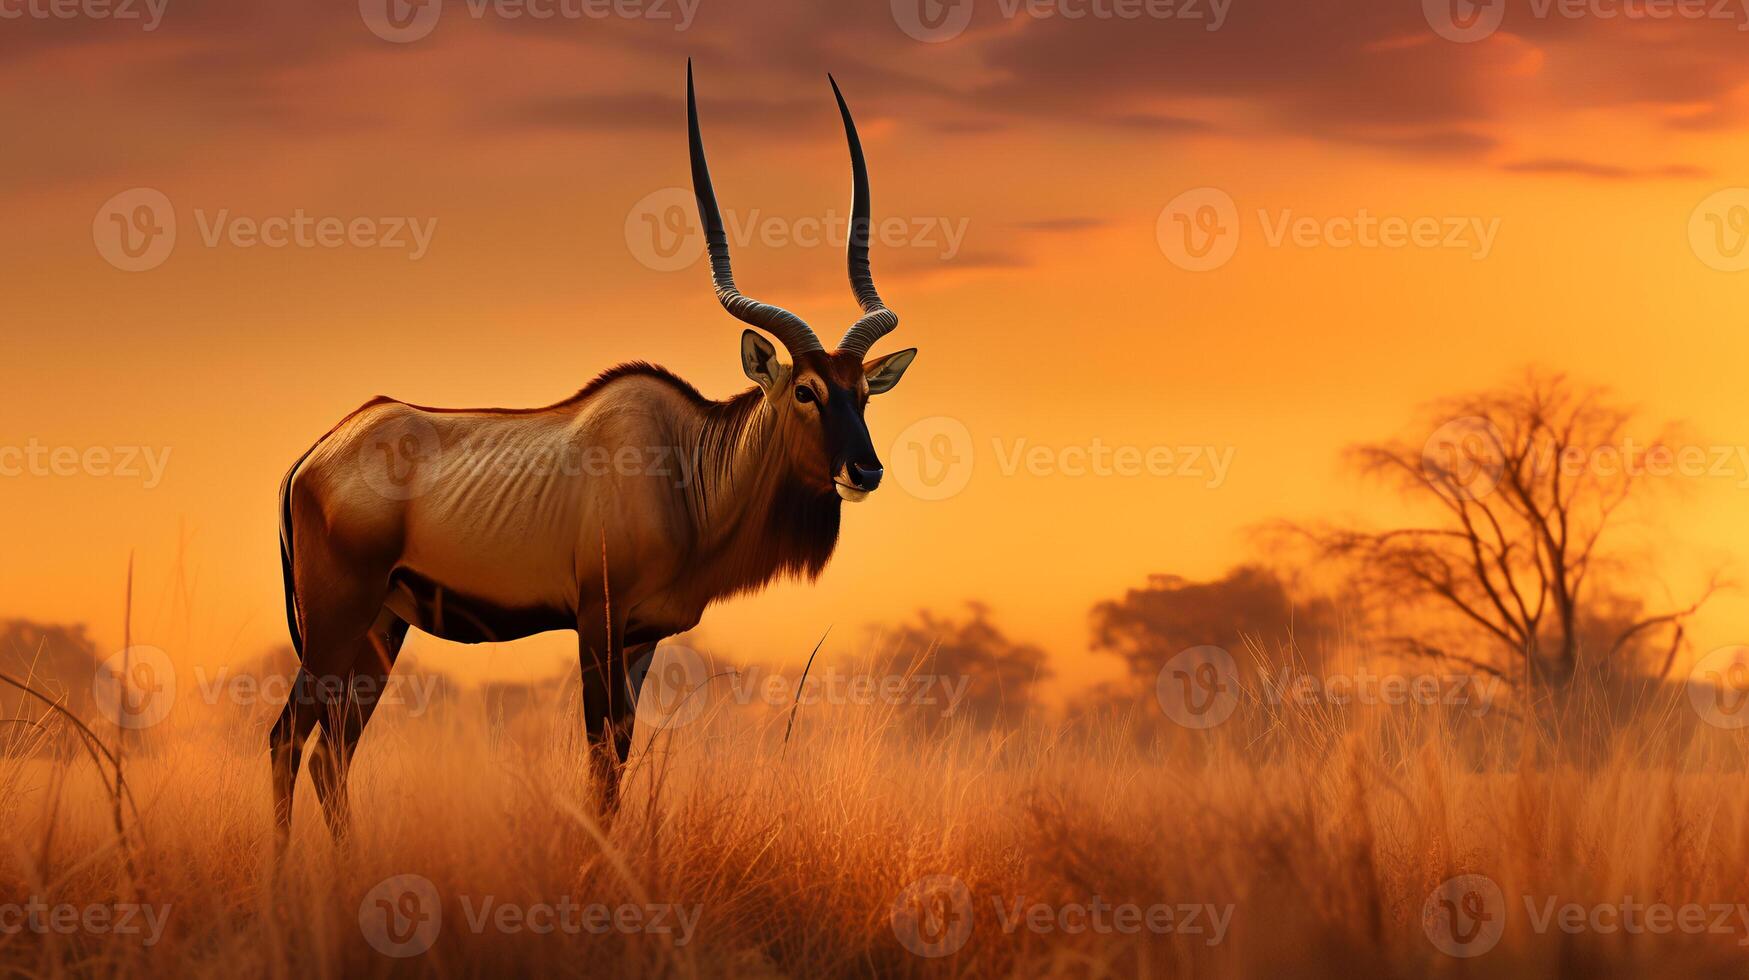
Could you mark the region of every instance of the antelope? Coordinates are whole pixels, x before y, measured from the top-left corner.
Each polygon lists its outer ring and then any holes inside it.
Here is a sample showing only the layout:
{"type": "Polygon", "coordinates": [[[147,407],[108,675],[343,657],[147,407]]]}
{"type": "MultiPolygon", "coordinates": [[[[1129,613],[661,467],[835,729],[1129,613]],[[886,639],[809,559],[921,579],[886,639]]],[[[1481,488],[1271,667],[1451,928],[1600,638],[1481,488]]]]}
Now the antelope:
{"type": "Polygon", "coordinates": [[[692,182],[717,299],[731,315],[783,343],[789,364],[760,332],[745,328],[740,341],[741,367],[754,386],[726,400],[710,400],[672,372],[642,361],[611,367],[565,401],[535,409],[435,409],[378,396],[344,418],[294,464],[280,486],[280,542],[288,624],[300,664],[292,695],[269,734],[276,827],[282,847],[289,833],[294,787],[304,745],[319,724],[323,734],[310,756],[312,779],[332,835],[348,833],[347,776],[352,755],[410,628],[461,643],[504,641],[562,628],[576,630],[590,764],[604,817],[614,815],[631,739],[635,697],[624,668],[651,656],[660,640],[692,628],[711,603],[790,577],[816,578],[834,553],[843,503],[862,501],[882,483],[883,468],[864,420],[868,397],[892,390],[916,356],[914,347],[863,361],[874,343],[898,325],[874,286],[869,258],[869,185],[863,150],[843,93],[828,75],[845,129],[854,174],[847,271],[862,313],[831,353],[797,314],[743,295],[732,276],[728,242],[704,153],[689,61],[687,107],[692,182]],[[661,459],[660,465],[550,465],[604,458],[661,459]]]}

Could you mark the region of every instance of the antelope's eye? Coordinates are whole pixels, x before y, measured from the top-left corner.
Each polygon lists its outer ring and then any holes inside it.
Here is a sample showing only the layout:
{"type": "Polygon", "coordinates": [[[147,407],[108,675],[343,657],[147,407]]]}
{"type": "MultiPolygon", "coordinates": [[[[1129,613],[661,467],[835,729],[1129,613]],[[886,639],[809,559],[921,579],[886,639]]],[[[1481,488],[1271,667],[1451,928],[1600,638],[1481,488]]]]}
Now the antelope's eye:
{"type": "Polygon", "coordinates": [[[816,396],[811,386],[803,384],[796,387],[795,392],[796,400],[801,403],[812,403],[816,401],[816,396]]]}

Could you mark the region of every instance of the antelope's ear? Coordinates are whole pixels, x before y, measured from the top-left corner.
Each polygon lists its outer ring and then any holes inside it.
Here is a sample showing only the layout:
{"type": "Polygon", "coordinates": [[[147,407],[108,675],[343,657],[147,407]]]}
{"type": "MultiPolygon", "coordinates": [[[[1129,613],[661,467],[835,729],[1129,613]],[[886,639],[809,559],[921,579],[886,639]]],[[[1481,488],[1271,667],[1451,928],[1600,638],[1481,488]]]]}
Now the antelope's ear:
{"type": "Polygon", "coordinates": [[[881,394],[895,387],[917,354],[917,348],[910,348],[886,355],[864,364],[864,373],[870,395],[881,394]]]}
{"type": "Polygon", "coordinates": [[[757,383],[763,389],[768,389],[776,378],[778,365],[775,347],[764,337],[752,329],[748,329],[743,332],[741,340],[741,359],[746,376],[757,383]]]}

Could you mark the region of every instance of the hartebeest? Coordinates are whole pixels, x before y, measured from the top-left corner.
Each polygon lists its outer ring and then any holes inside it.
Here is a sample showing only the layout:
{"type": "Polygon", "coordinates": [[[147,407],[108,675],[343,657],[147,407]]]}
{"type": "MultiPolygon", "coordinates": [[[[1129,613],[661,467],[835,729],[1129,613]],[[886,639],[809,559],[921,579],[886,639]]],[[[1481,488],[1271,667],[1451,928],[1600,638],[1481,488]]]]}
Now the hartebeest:
{"type": "Polygon", "coordinates": [[[584,715],[605,813],[613,813],[630,742],[635,691],[626,690],[625,666],[650,655],[659,640],[692,628],[712,601],[760,588],[778,576],[818,576],[835,549],[842,501],[861,501],[880,484],[883,471],[863,417],[867,398],[893,388],[915,356],[913,348],[863,362],[871,345],[898,324],[874,288],[868,256],[869,189],[864,156],[850,111],[831,80],[850,148],[854,190],[847,260],[851,285],[864,314],[829,354],[801,317],[741,294],[732,277],[728,244],[702,146],[690,64],[686,90],[692,179],[718,300],[732,315],[782,341],[793,363],[781,363],[772,344],[752,329],[741,334],[741,367],[756,386],[724,401],[709,400],[675,374],[644,362],[615,366],[560,403],[537,409],[434,410],[379,396],[345,418],[297,461],[281,483],[281,547],[288,621],[301,666],[292,696],[269,736],[276,817],[284,840],[302,746],[319,723],[324,734],[311,759],[313,780],[335,835],[347,829],[346,778],[350,758],[410,626],[460,642],[504,641],[550,630],[576,629],[579,639],[584,715]]]}

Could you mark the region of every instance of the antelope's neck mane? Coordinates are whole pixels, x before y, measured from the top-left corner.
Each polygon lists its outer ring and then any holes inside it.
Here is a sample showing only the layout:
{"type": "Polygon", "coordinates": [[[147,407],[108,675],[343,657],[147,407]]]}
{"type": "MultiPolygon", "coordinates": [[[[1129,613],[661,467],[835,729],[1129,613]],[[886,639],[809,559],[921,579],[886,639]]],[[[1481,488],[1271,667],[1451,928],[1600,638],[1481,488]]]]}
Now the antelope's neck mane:
{"type": "Polygon", "coordinates": [[[817,577],[827,564],[837,543],[842,502],[835,492],[823,493],[800,478],[788,449],[792,421],[771,408],[760,388],[754,387],[723,401],[708,399],[687,381],[656,365],[635,361],[607,370],[576,395],[578,402],[618,379],[635,376],[661,381],[683,396],[692,413],[675,427],[676,449],[688,476],[680,492],[693,521],[698,560],[693,566],[711,579],[704,584],[714,598],[755,590],[777,577],[817,577]]]}

